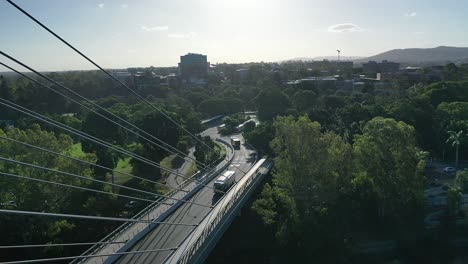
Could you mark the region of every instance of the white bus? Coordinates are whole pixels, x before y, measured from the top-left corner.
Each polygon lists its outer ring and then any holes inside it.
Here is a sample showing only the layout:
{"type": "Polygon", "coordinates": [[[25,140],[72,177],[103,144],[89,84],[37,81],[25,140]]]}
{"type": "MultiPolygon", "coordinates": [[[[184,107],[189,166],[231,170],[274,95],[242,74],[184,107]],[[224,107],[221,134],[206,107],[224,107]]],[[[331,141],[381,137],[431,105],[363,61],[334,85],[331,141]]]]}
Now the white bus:
{"type": "Polygon", "coordinates": [[[232,145],[234,149],[240,149],[240,143],[241,145],[240,139],[239,139],[235,137],[231,137],[231,145],[232,145]]]}
{"type": "Polygon", "coordinates": [[[255,119],[250,119],[246,121],[241,124],[240,124],[236,127],[236,131],[238,132],[242,132],[244,129],[246,124],[250,122],[254,122],[256,126],[258,124],[255,121],[255,119]]]}
{"type": "Polygon", "coordinates": [[[218,177],[216,181],[214,183],[214,192],[217,193],[221,193],[225,192],[234,184],[235,180],[235,172],[233,171],[225,171],[222,176],[218,177]]]}
{"type": "Polygon", "coordinates": [[[223,124],[219,126],[218,125],[217,130],[218,132],[222,132],[226,127],[226,126],[227,125],[223,124]]]}

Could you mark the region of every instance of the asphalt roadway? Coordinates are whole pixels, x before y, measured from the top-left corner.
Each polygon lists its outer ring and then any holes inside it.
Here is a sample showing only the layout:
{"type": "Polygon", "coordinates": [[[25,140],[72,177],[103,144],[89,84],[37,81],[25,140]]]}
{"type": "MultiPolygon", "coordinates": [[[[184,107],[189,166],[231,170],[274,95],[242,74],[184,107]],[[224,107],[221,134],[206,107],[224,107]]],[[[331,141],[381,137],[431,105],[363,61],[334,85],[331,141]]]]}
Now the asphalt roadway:
{"type": "MultiPolygon", "coordinates": [[[[179,173],[185,175],[190,168],[193,162],[192,158],[193,159],[195,159],[194,154],[195,148],[193,147],[189,149],[189,152],[188,157],[184,157],[184,162],[177,169],[177,173],[179,173]]],[[[166,180],[166,185],[173,187],[177,187],[185,181],[185,178],[178,175],[174,173],[170,173],[172,174],[169,174],[166,180]]]]}
{"type": "MultiPolygon", "coordinates": [[[[170,225],[159,225],[133,246],[129,251],[161,249],[177,247],[183,242],[194,229],[195,227],[170,225]]],[[[223,137],[218,134],[216,126],[204,131],[202,135],[205,136],[207,135],[214,139],[219,138],[229,142],[229,136],[235,136],[241,139],[241,146],[239,150],[235,150],[233,161],[228,170],[236,171],[236,182],[244,175],[240,170],[247,172],[254,164],[256,160],[256,154],[254,150],[245,145],[241,134],[227,136],[223,137]]],[[[164,221],[169,222],[178,222],[188,224],[197,224],[201,222],[204,217],[208,214],[211,209],[197,205],[191,204],[185,204],[181,206],[164,221]]],[[[166,258],[173,252],[171,251],[161,251],[156,252],[137,254],[131,254],[125,255],[118,259],[115,263],[163,263],[166,258]]],[[[213,188],[213,183],[217,177],[216,177],[204,187],[189,200],[198,204],[213,205],[219,197],[214,196],[214,191],[209,187],[213,188]]]]}

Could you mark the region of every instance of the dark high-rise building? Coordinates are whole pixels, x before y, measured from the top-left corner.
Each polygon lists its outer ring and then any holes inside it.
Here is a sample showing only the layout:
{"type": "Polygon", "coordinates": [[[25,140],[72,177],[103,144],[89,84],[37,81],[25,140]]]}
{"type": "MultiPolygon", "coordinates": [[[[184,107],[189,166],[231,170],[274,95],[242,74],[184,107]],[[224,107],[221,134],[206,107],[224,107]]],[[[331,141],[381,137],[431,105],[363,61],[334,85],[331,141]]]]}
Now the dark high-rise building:
{"type": "Polygon", "coordinates": [[[323,60],[321,61],[314,61],[310,62],[310,67],[314,70],[330,71],[345,70],[352,70],[354,65],[352,61],[337,61],[323,60]]]}
{"type": "Polygon", "coordinates": [[[399,71],[400,65],[399,63],[394,62],[390,62],[386,60],[383,60],[379,65],[380,71],[383,73],[394,73],[399,71]]]}
{"type": "Polygon", "coordinates": [[[181,79],[185,81],[191,82],[195,82],[206,79],[208,74],[209,62],[207,62],[207,56],[205,55],[192,53],[188,53],[188,54],[180,57],[179,70],[181,79]]]}
{"type": "Polygon", "coordinates": [[[386,60],[384,60],[380,63],[373,61],[369,61],[368,63],[364,63],[363,66],[363,70],[366,74],[387,73],[395,73],[399,71],[400,63],[390,62],[386,60]]]}

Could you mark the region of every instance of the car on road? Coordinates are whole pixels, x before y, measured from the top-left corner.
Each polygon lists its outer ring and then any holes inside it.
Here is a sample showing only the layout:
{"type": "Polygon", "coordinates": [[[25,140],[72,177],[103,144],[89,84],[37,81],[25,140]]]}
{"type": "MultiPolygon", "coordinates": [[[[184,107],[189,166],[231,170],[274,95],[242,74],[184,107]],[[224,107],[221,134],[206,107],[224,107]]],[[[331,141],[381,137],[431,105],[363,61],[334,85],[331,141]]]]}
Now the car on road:
{"type": "Polygon", "coordinates": [[[17,207],[16,201],[11,200],[5,203],[1,203],[0,205],[1,205],[9,207],[17,207]]]}
{"type": "Polygon", "coordinates": [[[217,127],[217,131],[220,133],[224,131],[225,129],[226,131],[226,126],[227,125],[223,124],[217,127]]]}
{"type": "Polygon", "coordinates": [[[125,204],[125,207],[128,208],[135,208],[138,204],[138,202],[133,200],[125,204]]]}
{"type": "Polygon", "coordinates": [[[453,167],[445,167],[443,170],[444,173],[455,173],[456,171],[457,170],[453,167]]]}

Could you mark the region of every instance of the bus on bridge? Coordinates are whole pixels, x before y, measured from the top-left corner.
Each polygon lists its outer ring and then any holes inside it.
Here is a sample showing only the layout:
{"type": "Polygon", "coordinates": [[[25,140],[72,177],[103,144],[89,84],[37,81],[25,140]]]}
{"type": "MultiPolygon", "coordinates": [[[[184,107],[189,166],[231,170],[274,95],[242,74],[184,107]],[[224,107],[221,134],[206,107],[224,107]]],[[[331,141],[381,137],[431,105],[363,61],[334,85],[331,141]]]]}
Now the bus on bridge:
{"type": "Polygon", "coordinates": [[[233,171],[227,171],[223,173],[223,175],[218,178],[214,183],[214,190],[215,194],[226,192],[234,183],[235,182],[235,178],[234,176],[235,172],[233,171]]]}

